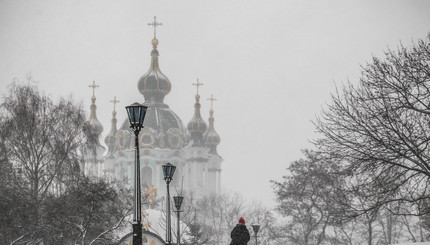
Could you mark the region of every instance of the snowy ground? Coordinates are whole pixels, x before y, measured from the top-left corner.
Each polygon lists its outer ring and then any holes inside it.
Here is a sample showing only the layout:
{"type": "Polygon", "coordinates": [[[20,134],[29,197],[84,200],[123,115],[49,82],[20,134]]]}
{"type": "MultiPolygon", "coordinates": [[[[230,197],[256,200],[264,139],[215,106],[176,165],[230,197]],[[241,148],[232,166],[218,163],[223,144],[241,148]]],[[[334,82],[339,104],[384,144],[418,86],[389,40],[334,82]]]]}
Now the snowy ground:
{"type": "MultiPolygon", "coordinates": [[[[142,215],[142,224],[144,225],[150,223],[149,231],[156,234],[164,239],[166,236],[165,228],[165,224],[166,214],[158,210],[152,209],[146,209],[142,215]]],[[[177,221],[175,216],[171,216],[172,231],[174,231],[172,234],[172,239],[176,242],[176,227],[177,221]]],[[[118,238],[121,238],[131,232],[131,226],[127,226],[122,230],[118,230],[117,233],[118,238]]],[[[181,226],[182,234],[181,238],[186,240],[190,238],[187,234],[189,230],[184,223],[181,222],[181,226]]],[[[126,220],[131,224],[132,218],[131,214],[126,220]]]]}
{"type": "Polygon", "coordinates": [[[414,243],[407,243],[393,244],[394,245],[430,245],[430,242],[418,242],[414,243]]]}

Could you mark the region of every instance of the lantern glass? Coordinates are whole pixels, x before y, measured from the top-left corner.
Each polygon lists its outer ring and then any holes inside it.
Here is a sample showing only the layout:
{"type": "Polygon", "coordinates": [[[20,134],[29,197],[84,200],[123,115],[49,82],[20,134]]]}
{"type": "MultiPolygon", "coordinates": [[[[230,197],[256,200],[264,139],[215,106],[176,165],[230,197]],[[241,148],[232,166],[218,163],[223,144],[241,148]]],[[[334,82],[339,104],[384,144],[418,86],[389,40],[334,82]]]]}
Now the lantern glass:
{"type": "Polygon", "coordinates": [[[142,128],[144,119],[146,114],[147,108],[147,107],[136,102],[131,105],[126,107],[127,112],[129,119],[131,129],[132,128],[135,130],[139,130],[142,128]]]}
{"type": "Polygon", "coordinates": [[[180,210],[184,197],[179,195],[177,196],[175,196],[173,197],[176,209],[178,211],[180,210]]]}
{"type": "Polygon", "coordinates": [[[164,178],[166,180],[170,180],[168,181],[172,180],[174,173],[176,169],[176,166],[175,166],[170,163],[168,163],[162,166],[163,170],[164,178]]]}
{"type": "Polygon", "coordinates": [[[253,224],[252,227],[255,234],[257,234],[259,231],[260,227],[261,226],[257,224],[253,224]]]}

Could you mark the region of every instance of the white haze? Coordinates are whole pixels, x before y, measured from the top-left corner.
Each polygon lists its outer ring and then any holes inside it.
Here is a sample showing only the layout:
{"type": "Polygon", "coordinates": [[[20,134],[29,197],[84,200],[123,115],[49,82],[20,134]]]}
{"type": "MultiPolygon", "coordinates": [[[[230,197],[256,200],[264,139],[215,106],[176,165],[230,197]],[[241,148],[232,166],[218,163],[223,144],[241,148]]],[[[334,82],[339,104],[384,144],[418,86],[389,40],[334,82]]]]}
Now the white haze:
{"type": "Polygon", "coordinates": [[[214,104],[215,128],[222,138],[218,152],[224,159],[222,176],[223,188],[241,192],[248,199],[258,199],[272,207],[275,203],[270,180],[280,180],[290,162],[302,157],[300,150],[311,147],[310,140],[317,136],[311,122],[328,100],[336,85],[346,81],[357,82],[361,66],[370,60],[372,55],[382,56],[387,47],[395,49],[401,42],[406,45],[426,36],[430,30],[430,1],[300,1],[274,0],[266,1],[246,0],[120,1],[94,0],[55,1],[1,0],[0,5],[0,92],[5,95],[8,84],[16,77],[23,80],[29,71],[37,81],[40,88],[55,97],[72,95],[89,110],[91,91],[88,87],[94,79],[101,87],[96,90],[97,116],[104,126],[102,141],[109,130],[113,104],[108,102],[115,96],[120,100],[117,117],[120,125],[126,116],[124,107],[136,101],[143,102],[143,97],[137,90],[137,81],[149,68],[153,30],[147,25],[156,15],[163,24],[158,30],[161,69],[172,81],[172,91],[164,100],[181,118],[185,125],[192,118],[195,90],[191,85],[198,77],[204,84],[200,89],[203,118],[207,120],[210,103],[206,99],[212,94],[218,99],[214,104]]]}

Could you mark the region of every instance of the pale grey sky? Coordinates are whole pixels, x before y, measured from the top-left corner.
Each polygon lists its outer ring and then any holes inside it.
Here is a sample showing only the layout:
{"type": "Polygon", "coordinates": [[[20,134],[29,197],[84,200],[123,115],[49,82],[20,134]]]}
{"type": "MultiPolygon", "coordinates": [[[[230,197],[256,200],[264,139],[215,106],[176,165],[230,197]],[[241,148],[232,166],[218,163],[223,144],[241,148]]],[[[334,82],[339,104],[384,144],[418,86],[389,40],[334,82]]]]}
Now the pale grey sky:
{"type": "MultiPolygon", "coordinates": [[[[371,59],[371,55],[382,56],[387,47],[395,49],[401,42],[406,45],[430,33],[430,1],[400,1],[396,0],[374,1],[305,1],[273,0],[267,1],[245,0],[185,0],[181,1],[147,0],[113,1],[103,0],[45,1],[0,0],[0,92],[4,95],[7,85],[16,77],[23,79],[29,71],[39,83],[39,87],[55,97],[72,95],[79,101],[83,101],[87,109],[90,104],[91,89],[87,87],[94,79],[101,87],[96,91],[99,120],[105,125],[103,136],[109,131],[113,105],[109,102],[115,95],[121,101],[118,107],[119,124],[126,118],[124,107],[136,101],[143,102],[143,96],[137,91],[137,81],[149,68],[153,30],[147,25],[155,15],[162,24],[158,32],[161,71],[171,79],[172,91],[164,100],[187,124],[193,115],[195,87],[190,85],[199,78],[205,85],[200,88],[202,98],[207,98],[213,93],[218,100],[214,103],[215,128],[222,138],[218,152],[223,158],[223,187],[243,193],[247,199],[259,199],[270,206],[274,205],[274,197],[269,180],[280,179],[289,163],[302,157],[300,150],[311,147],[307,140],[315,138],[314,128],[311,122],[328,100],[335,85],[347,81],[356,82],[360,73],[360,65],[371,59]]],[[[202,99],[202,115],[207,121],[210,102],[202,99]]]]}

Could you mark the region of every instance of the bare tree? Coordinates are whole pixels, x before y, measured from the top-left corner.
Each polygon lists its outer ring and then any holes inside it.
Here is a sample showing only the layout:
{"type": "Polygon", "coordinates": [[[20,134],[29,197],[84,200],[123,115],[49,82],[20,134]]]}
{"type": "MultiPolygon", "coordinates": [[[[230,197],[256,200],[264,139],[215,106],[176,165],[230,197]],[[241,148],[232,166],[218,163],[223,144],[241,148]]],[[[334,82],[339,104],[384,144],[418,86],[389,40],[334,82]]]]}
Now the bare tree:
{"type": "Polygon", "coordinates": [[[35,203],[44,198],[49,192],[53,190],[54,183],[59,182],[66,176],[70,176],[79,165],[78,164],[80,159],[78,151],[83,138],[82,127],[85,121],[85,115],[80,105],[77,105],[71,100],[60,99],[58,103],[55,103],[48,97],[39,92],[36,87],[30,84],[24,85],[14,83],[10,86],[9,95],[5,97],[1,107],[2,117],[1,132],[4,139],[4,146],[8,152],[8,161],[18,168],[22,169],[23,178],[29,188],[30,194],[35,203]]]}
{"type": "Polygon", "coordinates": [[[72,181],[68,181],[65,193],[60,196],[50,196],[44,205],[45,223],[50,224],[44,229],[53,234],[44,240],[48,242],[50,238],[52,243],[58,243],[59,238],[68,241],[72,241],[76,244],[86,245],[87,244],[110,244],[115,242],[114,231],[122,227],[126,224],[125,219],[131,212],[132,205],[130,203],[132,199],[129,190],[125,190],[119,183],[113,183],[104,179],[91,179],[87,177],[81,176],[77,179],[72,181]],[[57,236],[61,233],[61,237],[57,236]]]}
{"type": "Polygon", "coordinates": [[[318,152],[308,151],[303,151],[306,158],[293,162],[288,169],[290,174],[283,177],[283,182],[272,181],[278,204],[277,209],[281,215],[287,217],[288,221],[284,228],[284,231],[290,241],[296,244],[301,244],[305,245],[312,244],[322,244],[327,240],[326,233],[327,229],[332,223],[337,214],[335,199],[336,201],[337,181],[331,174],[331,168],[336,167],[333,163],[320,158],[318,152]]]}
{"type": "Polygon", "coordinates": [[[352,221],[341,223],[337,223],[333,224],[333,230],[334,236],[329,238],[331,244],[342,244],[353,245],[354,243],[357,239],[358,227],[357,220],[350,220],[352,221]]]}
{"type": "MultiPolygon", "coordinates": [[[[192,202],[194,198],[192,193],[185,193],[183,201],[181,206],[180,219],[180,227],[179,236],[181,240],[181,243],[190,244],[204,244],[209,240],[205,238],[209,237],[202,228],[201,230],[201,225],[196,221],[197,217],[197,211],[196,213],[195,203],[192,202]],[[185,234],[188,237],[184,237],[185,234]]],[[[150,231],[155,233],[160,236],[162,235],[156,230],[159,229],[164,232],[166,232],[166,218],[167,216],[165,206],[165,198],[163,197],[159,199],[156,199],[155,206],[161,209],[161,216],[158,225],[157,229],[153,229],[156,227],[149,227],[150,231]]],[[[173,202],[173,198],[171,198],[171,207],[173,207],[171,211],[171,221],[172,225],[171,228],[172,242],[177,241],[178,237],[177,230],[177,216],[175,204],[173,202]]]]}
{"type": "Polygon", "coordinates": [[[332,101],[315,122],[318,131],[323,136],[315,141],[315,145],[342,164],[340,170],[346,178],[360,176],[360,182],[348,181],[357,188],[366,190],[366,195],[375,197],[363,206],[355,205],[351,210],[365,212],[385,206],[389,203],[413,203],[419,200],[428,198],[428,191],[430,172],[430,125],[430,45],[428,40],[419,40],[409,48],[401,46],[398,51],[387,51],[384,59],[373,58],[372,62],[363,67],[360,82],[356,86],[349,84],[343,87],[332,95],[332,101]]]}
{"type": "Polygon", "coordinates": [[[205,240],[205,244],[226,244],[230,242],[230,234],[231,232],[238,222],[240,217],[244,217],[248,225],[254,217],[249,211],[250,210],[243,199],[243,198],[239,193],[227,192],[223,192],[218,194],[214,193],[211,193],[192,203],[195,214],[195,220],[190,225],[196,235],[200,237],[200,240],[205,240]]]}
{"type": "MultiPolygon", "coordinates": [[[[262,245],[271,244],[279,239],[280,235],[277,228],[277,223],[272,211],[268,208],[263,205],[260,201],[253,201],[246,204],[246,211],[244,215],[248,219],[247,223],[250,225],[255,224],[261,225],[258,233],[258,243],[262,245]]],[[[248,243],[252,244],[253,236],[253,231],[251,231],[251,241],[248,243]]]]}
{"type": "Polygon", "coordinates": [[[113,242],[112,232],[121,226],[128,211],[124,202],[128,199],[128,191],[123,191],[115,185],[101,179],[91,180],[81,175],[80,169],[83,145],[88,141],[83,133],[85,122],[85,114],[80,104],[76,104],[72,99],[61,98],[56,102],[38,90],[30,76],[26,84],[12,83],[9,87],[9,92],[2,100],[0,107],[0,150],[0,167],[2,175],[0,193],[0,207],[6,212],[2,217],[0,228],[2,244],[37,244],[42,241],[48,244],[62,244],[71,240],[81,244],[107,244],[113,242]]]}
{"type": "Polygon", "coordinates": [[[396,210],[396,208],[397,207],[393,207],[394,203],[391,203],[386,205],[390,208],[388,210],[384,208],[380,213],[377,219],[377,221],[382,230],[383,238],[386,244],[397,244],[403,230],[403,222],[401,222],[401,216],[392,213],[391,210],[396,210]]]}
{"type": "Polygon", "coordinates": [[[19,175],[19,181],[14,181],[14,192],[19,193],[21,197],[27,198],[22,209],[26,209],[29,220],[16,225],[22,229],[22,234],[18,234],[17,237],[27,234],[21,240],[27,237],[37,236],[38,231],[42,224],[41,204],[47,196],[55,192],[59,193],[62,189],[62,181],[67,178],[72,178],[74,173],[79,174],[79,149],[84,136],[82,130],[85,120],[85,115],[81,106],[76,104],[73,100],[60,98],[58,102],[54,103],[51,98],[38,91],[31,77],[28,77],[28,83],[23,85],[13,82],[9,87],[8,94],[4,97],[0,106],[0,112],[1,116],[0,125],[1,144],[2,152],[8,152],[1,155],[2,165],[12,166],[12,174],[19,175]],[[37,231],[30,234],[26,231],[37,231]]]}
{"type": "MultiPolygon", "coordinates": [[[[210,194],[197,201],[197,207],[199,207],[197,210],[199,221],[207,230],[208,228],[208,233],[211,233],[211,239],[208,244],[225,244],[224,240],[227,239],[226,235],[228,232],[227,227],[230,222],[226,220],[226,218],[233,219],[233,217],[227,217],[231,212],[226,209],[226,205],[224,205],[227,201],[227,195],[225,194],[218,195],[214,194],[210,194]]],[[[241,201],[238,200],[239,203],[230,208],[230,210],[242,205],[241,201]]],[[[239,214],[235,213],[234,215],[236,216],[239,214]]]]}

